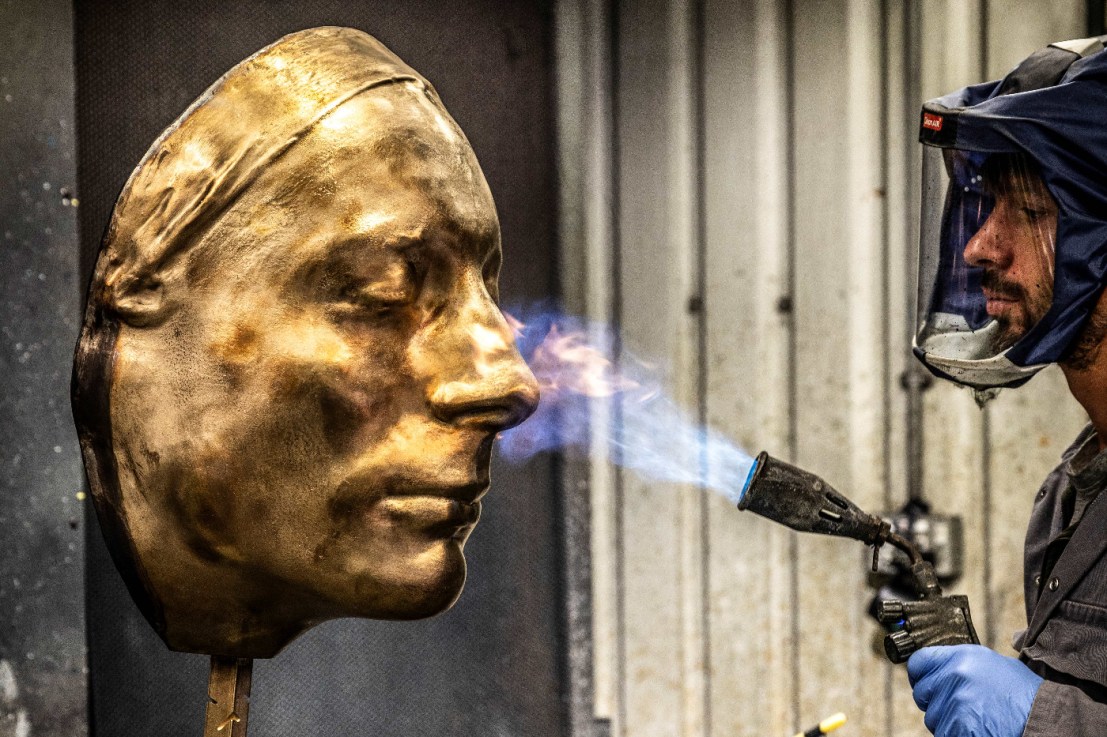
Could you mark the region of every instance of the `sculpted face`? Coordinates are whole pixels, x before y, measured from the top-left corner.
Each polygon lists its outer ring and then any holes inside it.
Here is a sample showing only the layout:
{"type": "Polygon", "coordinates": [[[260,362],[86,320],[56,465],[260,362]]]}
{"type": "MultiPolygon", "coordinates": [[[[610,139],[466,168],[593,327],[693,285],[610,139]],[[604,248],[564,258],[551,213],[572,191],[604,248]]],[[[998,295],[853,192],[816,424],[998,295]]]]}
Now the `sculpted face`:
{"type": "Polygon", "coordinates": [[[465,579],[464,544],[480,514],[480,498],[488,488],[491,448],[496,433],[525,419],[537,404],[537,387],[496,304],[501,251],[498,222],[491,196],[470,145],[423,82],[410,79],[377,86],[335,106],[251,181],[193,245],[161,267],[156,287],[144,296],[159,317],[121,320],[115,341],[109,400],[111,447],[120,492],[117,505],[104,492],[97,508],[121,517],[140,582],[150,601],[144,609],[172,648],[249,657],[271,656],[308,626],[332,617],[412,618],[430,616],[452,605],[465,579]]]}

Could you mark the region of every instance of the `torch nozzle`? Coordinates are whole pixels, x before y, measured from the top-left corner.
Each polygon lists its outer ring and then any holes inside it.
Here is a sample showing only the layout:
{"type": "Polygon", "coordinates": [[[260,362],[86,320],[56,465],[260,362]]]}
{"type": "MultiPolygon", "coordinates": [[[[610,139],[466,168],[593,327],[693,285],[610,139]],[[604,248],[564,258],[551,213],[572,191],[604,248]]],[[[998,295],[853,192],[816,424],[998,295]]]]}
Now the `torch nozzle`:
{"type": "Polygon", "coordinates": [[[737,508],[750,511],[796,530],[854,538],[871,545],[880,545],[893,539],[890,525],[879,517],[863,511],[819,477],[761,452],[757,457],[754,470],[747,483],[737,508]]]}
{"type": "Polygon", "coordinates": [[[920,595],[927,597],[941,594],[933,568],[922,556],[913,543],[893,530],[885,520],[862,510],[819,477],[761,452],[747,480],[737,508],[747,510],[796,530],[857,539],[876,548],[888,543],[900,549],[908,556],[920,595]]]}

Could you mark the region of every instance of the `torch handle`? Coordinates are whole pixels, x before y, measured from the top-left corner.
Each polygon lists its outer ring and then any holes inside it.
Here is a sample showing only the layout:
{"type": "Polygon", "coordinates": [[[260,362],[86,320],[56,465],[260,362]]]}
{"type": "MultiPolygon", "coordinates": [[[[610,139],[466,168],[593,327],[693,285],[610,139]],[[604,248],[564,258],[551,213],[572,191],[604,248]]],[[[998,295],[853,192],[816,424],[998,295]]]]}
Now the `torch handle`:
{"type": "Polygon", "coordinates": [[[897,664],[905,662],[915,651],[924,647],[942,645],[976,644],[980,642],[972,622],[967,597],[962,595],[943,596],[939,595],[914,601],[885,600],[878,604],[877,619],[891,631],[884,639],[885,652],[890,661],[897,664]]]}

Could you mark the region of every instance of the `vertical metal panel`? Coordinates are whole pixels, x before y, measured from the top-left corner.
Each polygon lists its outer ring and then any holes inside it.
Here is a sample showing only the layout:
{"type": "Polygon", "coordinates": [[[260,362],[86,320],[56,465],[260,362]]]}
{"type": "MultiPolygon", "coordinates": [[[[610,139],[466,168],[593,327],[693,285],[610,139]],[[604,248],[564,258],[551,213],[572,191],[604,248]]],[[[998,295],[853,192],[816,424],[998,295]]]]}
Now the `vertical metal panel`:
{"type": "MultiPolygon", "coordinates": [[[[596,293],[588,271],[589,257],[600,259],[604,267],[610,267],[610,242],[607,209],[595,204],[606,204],[608,188],[590,187],[596,168],[606,177],[610,158],[610,116],[607,112],[610,81],[603,7],[574,0],[555,3],[555,33],[559,190],[559,228],[561,243],[561,302],[568,312],[604,322],[609,320],[609,268],[600,268],[603,278],[596,293]],[[597,217],[605,233],[601,239],[590,239],[597,217]],[[587,32],[590,23],[600,23],[599,32],[587,32]]],[[[566,583],[567,677],[570,737],[592,737],[598,715],[610,719],[615,678],[612,655],[614,642],[613,583],[610,474],[606,465],[589,463],[587,458],[566,457],[562,462],[561,488],[567,526],[565,570],[566,583]],[[591,595],[598,584],[603,595],[591,595]]]]}
{"type": "MultiPolygon", "coordinates": [[[[970,393],[938,379],[924,397],[924,457],[923,466],[925,497],[936,513],[961,515],[965,528],[965,576],[952,590],[969,595],[977,627],[986,627],[987,613],[984,603],[984,460],[985,456],[983,418],[970,393]]],[[[981,79],[983,54],[981,16],[983,3],[975,1],[921,2],[919,64],[920,96],[916,103],[981,79]]],[[[893,724],[903,727],[903,734],[922,736],[928,734],[922,721],[922,714],[908,697],[908,690],[901,684],[894,691],[891,704],[893,724]]],[[[907,202],[908,217],[918,218],[918,202],[907,202]]],[[[917,162],[907,174],[918,182],[917,162]]],[[[916,132],[913,120],[909,135],[914,139],[916,132]]]]}
{"type": "MultiPolygon", "coordinates": [[[[920,479],[908,479],[908,473],[917,473],[914,463],[908,461],[909,443],[918,441],[908,437],[908,425],[917,433],[923,425],[907,415],[909,409],[904,382],[929,376],[910,354],[914,320],[914,302],[918,230],[918,145],[915,139],[919,103],[916,97],[918,83],[917,48],[920,0],[884,3],[884,68],[885,178],[886,215],[884,236],[886,309],[885,313],[886,357],[885,394],[887,435],[885,449],[888,486],[884,495],[884,510],[897,510],[907,499],[910,491],[925,491],[920,479]]],[[[915,710],[910,686],[901,667],[885,664],[886,733],[908,737],[925,733],[919,712],[915,710]]]]}
{"type": "Polygon", "coordinates": [[[82,474],[78,447],[69,412],[69,368],[77,332],[82,286],[78,277],[77,209],[73,90],[72,6],[65,0],[24,3],[2,0],[0,4],[0,166],[4,182],[0,190],[0,736],[71,737],[87,734],[87,675],[85,652],[82,474]]]}
{"type": "MultiPolygon", "coordinates": [[[[706,328],[706,413],[708,422],[753,452],[762,447],[779,456],[791,456],[790,420],[791,266],[789,227],[789,40],[785,5],[771,0],[712,0],[705,7],[704,69],[706,328]]],[[[792,624],[792,534],[759,518],[739,513],[723,499],[709,501],[709,586],[708,597],[710,652],[710,734],[719,737],[784,735],[795,729],[792,624]]]]}
{"type": "MultiPolygon", "coordinates": [[[[617,95],[619,152],[618,170],[622,336],[625,349],[664,363],[663,388],[692,413],[697,405],[697,317],[686,310],[697,284],[695,150],[693,13],[686,4],[659,0],[620,4],[617,95]]],[[[703,646],[699,612],[702,598],[701,524],[702,498],[692,489],[642,479],[623,473],[622,546],[626,675],[620,727],[623,734],[639,737],[701,734],[703,727],[703,646]]],[[[698,458],[681,459],[686,465],[696,465],[698,458]]],[[[623,418],[628,433],[631,418],[623,418]]]]}
{"type": "Polygon", "coordinates": [[[905,370],[915,367],[910,351],[914,310],[914,275],[917,258],[917,188],[914,183],[918,158],[918,145],[913,138],[918,105],[915,99],[911,46],[917,24],[916,2],[884,2],[883,67],[884,179],[882,186],[885,200],[884,241],[884,288],[885,292],[884,333],[887,339],[885,389],[887,438],[886,443],[887,484],[883,504],[889,509],[904,503],[907,471],[905,427],[907,423],[903,382],[905,370]]]}
{"type": "MultiPolygon", "coordinates": [[[[585,56],[582,28],[584,10],[579,2],[561,2],[554,5],[554,44],[555,56],[559,189],[559,231],[562,255],[562,300],[567,309],[579,315],[585,310],[586,284],[574,269],[584,261],[585,252],[582,174],[585,164],[581,142],[584,128],[585,56]]],[[[569,737],[590,737],[593,731],[594,709],[592,599],[592,564],[590,538],[593,527],[587,463],[564,459],[561,474],[562,517],[565,522],[565,551],[563,566],[566,649],[565,654],[569,737]]]]}
{"type": "Polygon", "coordinates": [[[988,78],[993,79],[1003,76],[1030,53],[1052,42],[1084,37],[1088,35],[1086,12],[1086,2],[1082,0],[1054,0],[1044,3],[1039,0],[1005,0],[1001,3],[992,2],[987,5],[986,32],[987,53],[985,70],[988,78]]]}
{"type": "MultiPolygon", "coordinates": [[[[797,457],[800,465],[819,472],[864,508],[879,508],[884,502],[883,294],[880,72],[880,6],[875,2],[826,1],[803,4],[795,19],[795,157],[797,457]]],[[[854,733],[873,736],[885,733],[884,704],[870,696],[883,693],[885,667],[871,646],[873,625],[864,612],[865,590],[862,550],[845,540],[805,538],[798,545],[800,583],[795,616],[799,619],[799,720],[812,723],[839,709],[852,716],[854,733]]]]}
{"type": "MultiPolygon", "coordinates": [[[[582,315],[598,326],[612,323],[617,282],[613,279],[614,251],[612,160],[614,150],[612,113],[613,101],[610,10],[606,3],[583,0],[563,0],[555,5],[557,50],[558,140],[560,180],[560,218],[563,303],[571,313],[582,315]]],[[[583,672],[570,674],[571,688],[588,688],[593,710],[585,716],[575,703],[571,715],[573,735],[587,735],[593,727],[585,722],[595,719],[609,721],[616,717],[619,686],[619,608],[614,469],[605,461],[610,405],[598,401],[593,408],[593,449],[585,462],[567,459],[563,481],[566,497],[586,496],[589,510],[589,571],[590,587],[590,654],[583,672]]]]}
{"type": "Polygon", "coordinates": [[[920,63],[921,102],[983,79],[984,42],[982,25],[985,0],[939,0],[921,3],[920,63]]]}

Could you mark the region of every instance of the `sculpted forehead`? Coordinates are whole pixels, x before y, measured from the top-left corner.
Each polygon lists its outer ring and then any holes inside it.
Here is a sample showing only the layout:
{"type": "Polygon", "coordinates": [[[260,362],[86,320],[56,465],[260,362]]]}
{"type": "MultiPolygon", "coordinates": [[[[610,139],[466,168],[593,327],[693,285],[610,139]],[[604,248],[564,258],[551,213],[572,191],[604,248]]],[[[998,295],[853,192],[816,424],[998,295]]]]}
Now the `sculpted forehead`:
{"type": "Polygon", "coordinates": [[[327,116],[254,185],[250,198],[260,205],[266,200],[293,212],[304,211],[296,217],[320,215],[331,225],[349,231],[403,217],[411,227],[429,224],[431,220],[465,233],[490,237],[499,230],[493,200],[470,145],[450,116],[415,84],[394,84],[360,95],[344,104],[327,116]]]}
{"type": "Polygon", "coordinates": [[[450,268],[434,272],[444,279],[466,265],[498,271],[500,244],[499,227],[493,200],[471,147],[450,116],[417,85],[392,84],[355,97],[329,114],[251,185],[189,259],[189,285],[216,288],[186,291],[184,299],[212,302],[214,293],[264,292],[292,296],[315,287],[305,286],[305,274],[346,269],[369,281],[384,277],[391,259],[403,252],[450,268]]]}

